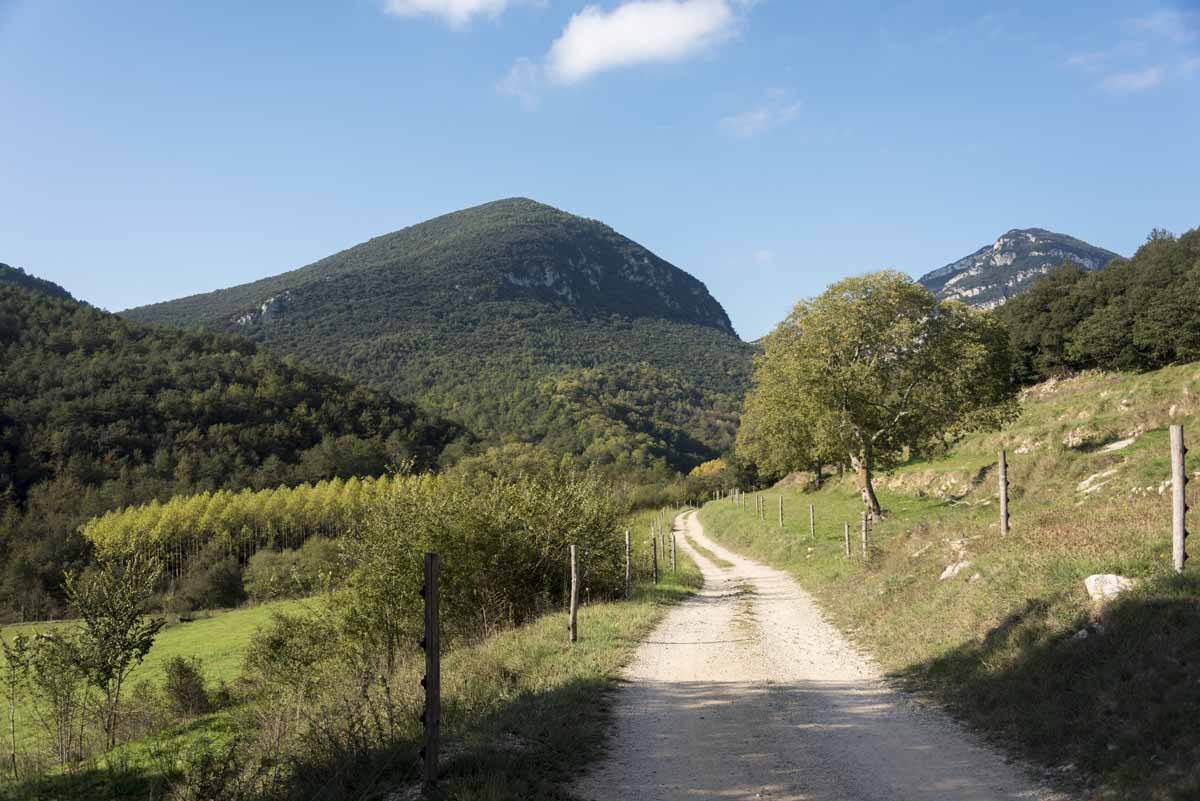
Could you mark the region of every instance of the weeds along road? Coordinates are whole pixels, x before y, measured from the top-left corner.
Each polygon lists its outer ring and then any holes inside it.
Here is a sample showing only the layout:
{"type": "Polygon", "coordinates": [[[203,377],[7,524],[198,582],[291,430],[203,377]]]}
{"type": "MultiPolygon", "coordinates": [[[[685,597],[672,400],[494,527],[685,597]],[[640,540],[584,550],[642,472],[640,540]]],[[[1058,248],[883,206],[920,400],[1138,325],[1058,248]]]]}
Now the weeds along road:
{"type": "Polygon", "coordinates": [[[823,619],[815,604],[790,576],[729,552],[706,537],[694,512],[676,519],[684,534],[678,542],[702,568],[706,582],[702,593],[673,609],[637,652],[617,701],[608,755],[581,780],[575,791],[590,801],[678,799],[772,799],[778,801],[984,801],[1067,798],[1040,786],[941,713],[919,708],[881,681],[877,670],[823,619]],[[723,569],[693,547],[693,543],[733,565],[723,569]]]}

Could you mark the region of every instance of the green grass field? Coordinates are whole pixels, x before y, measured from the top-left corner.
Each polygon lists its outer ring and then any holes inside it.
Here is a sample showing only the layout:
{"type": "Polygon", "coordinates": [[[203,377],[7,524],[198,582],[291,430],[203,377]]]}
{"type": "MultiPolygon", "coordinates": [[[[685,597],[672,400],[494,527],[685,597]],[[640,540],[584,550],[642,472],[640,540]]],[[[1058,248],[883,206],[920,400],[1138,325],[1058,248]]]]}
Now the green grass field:
{"type": "MultiPolygon", "coordinates": [[[[565,613],[547,615],[527,625],[448,652],[443,660],[443,687],[446,788],[451,797],[467,799],[562,799],[562,783],[597,754],[604,743],[610,697],[622,667],[668,606],[686,597],[704,583],[699,570],[680,549],[677,573],[661,562],[659,584],[652,584],[645,565],[648,536],[635,537],[636,586],[631,600],[584,605],[579,615],[579,642],[568,644],[565,613]]],[[[150,738],[127,743],[71,776],[54,774],[18,784],[0,782],[0,799],[139,799],[159,797],[179,758],[198,746],[218,748],[246,724],[245,711],[235,706],[179,725],[150,738]]],[[[161,683],[164,663],[176,656],[201,658],[210,683],[233,682],[241,672],[243,656],[256,630],[279,611],[300,609],[306,602],[291,601],[229,611],[165,629],[129,684],[145,681],[161,683]]],[[[38,741],[29,708],[19,708],[21,749],[35,749],[38,741]]],[[[65,623],[7,627],[0,634],[8,639],[20,632],[74,624],[65,623]]],[[[654,513],[647,511],[628,520],[631,530],[647,530],[654,513]]],[[[416,741],[399,749],[407,764],[416,765],[416,741]]],[[[0,712],[7,723],[8,705],[0,700],[0,712]]]]}
{"type": "MultiPolygon", "coordinates": [[[[834,620],[895,675],[941,700],[989,735],[1096,789],[1098,798],[1200,798],[1200,728],[1193,724],[1200,715],[1200,567],[1176,578],[1170,567],[1170,497],[1157,491],[1170,470],[1165,425],[1179,422],[1200,439],[1200,365],[1186,365],[1143,375],[1089,374],[1033,389],[1024,399],[1022,417],[1002,432],[969,436],[943,457],[914,462],[877,478],[877,487],[888,517],[871,530],[869,559],[862,559],[858,522],[862,506],[850,479],[828,481],[821,491],[768,490],[766,521],[756,518],[752,496],[743,510],[726,500],[706,504],[700,516],[710,534],[730,548],[792,572],[818,598],[834,620]],[[1090,574],[1112,572],[1140,580],[1140,589],[1102,607],[1089,600],[1082,580],[1090,574]],[[997,450],[1009,450],[1012,534],[999,538],[996,480],[997,450]],[[956,576],[942,581],[942,570],[962,558],[971,563],[956,576]],[[843,525],[850,523],[852,559],[844,556],[843,525]],[[786,526],[779,529],[776,503],[784,495],[786,526]],[[808,504],[816,511],[816,538],[809,537],[808,504]],[[1110,451],[1104,446],[1127,439],[1133,443],[1110,451]]],[[[1200,460],[1192,458],[1188,471],[1200,470],[1200,460]]],[[[1190,504],[1199,502],[1193,482],[1190,504]]]]}
{"type": "MultiPolygon", "coordinates": [[[[303,602],[284,601],[233,610],[217,611],[187,623],[176,623],[163,629],[143,662],[133,670],[127,685],[131,687],[141,681],[161,683],[164,665],[174,657],[198,658],[202,661],[205,677],[213,684],[233,681],[240,671],[244,652],[256,630],[277,612],[302,608],[303,602]]],[[[8,641],[21,632],[29,634],[75,624],[68,621],[48,624],[24,624],[0,628],[0,637],[8,641]]],[[[32,713],[26,705],[18,706],[18,723],[24,745],[31,745],[36,735],[32,713]]],[[[0,717],[7,723],[9,711],[8,699],[0,699],[0,717]]]]}

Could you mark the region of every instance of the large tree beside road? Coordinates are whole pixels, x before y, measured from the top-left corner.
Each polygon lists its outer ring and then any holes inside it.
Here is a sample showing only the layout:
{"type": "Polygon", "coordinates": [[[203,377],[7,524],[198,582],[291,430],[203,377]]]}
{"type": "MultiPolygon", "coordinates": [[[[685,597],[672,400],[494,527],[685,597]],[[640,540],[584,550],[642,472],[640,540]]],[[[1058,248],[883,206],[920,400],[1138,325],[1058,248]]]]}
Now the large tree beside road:
{"type": "Polygon", "coordinates": [[[873,473],[912,454],[938,448],[966,431],[997,426],[1014,414],[1010,351],[1006,331],[994,317],[956,302],[943,302],[900,273],[887,271],[841,280],[815,299],[801,301],[766,340],[763,354],[757,359],[753,384],[742,423],[748,433],[738,441],[752,458],[775,467],[802,468],[821,461],[837,461],[853,468],[868,511],[873,517],[883,513],[873,487],[873,473]]]}

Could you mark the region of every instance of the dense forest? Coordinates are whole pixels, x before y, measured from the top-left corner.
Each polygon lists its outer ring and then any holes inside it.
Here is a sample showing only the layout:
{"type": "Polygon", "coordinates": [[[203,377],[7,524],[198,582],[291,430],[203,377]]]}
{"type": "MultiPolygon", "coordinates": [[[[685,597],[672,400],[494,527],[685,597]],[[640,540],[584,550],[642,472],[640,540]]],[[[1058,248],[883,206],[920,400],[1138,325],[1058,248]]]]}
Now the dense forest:
{"type": "Polygon", "coordinates": [[[699,281],[601,223],[572,215],[530,200],[511,199],[453,213],[372,240],[298,270],[250,284],[132,310],[124,314],[143,321],[238,332],[279,352],[295,355],[305,363],[376,386],[456,421],[493,443],[548,441],[578,457],[591,450],[602,463],[614,449],[652,454],[683,470],[725,451],[732,444],[732,415],[749,380],[751,348],[737,338],[723,309],[699,281]],[[544,386],[581,379],[592,398],[563,405],[560,393],[544,386]],[[605,443],[593,448],[587,433],[598,409],[616,415],[603,421],[605,443]],[[630,376],[651,377],[653,387],[630,388],[630,376]],[[610,434],[628,428],[636,435],[616,442],[610,434]],[[638,437],[654,427],[648,446],[638,437]]]}
{"type": "Polygon", "coordinates": [[[1031,382],[1081,369],[1150,370],[1170,364],[1200,360],[1200,228],[1177,237],[1157,229],[1130,260],[1117,259],[1104,269],[1091,273],[1069,263],[1036,282],[1031,289],[998,309],[996,313],[1009,330],[1014,351],[1018,381],[1031,382]]]}
{"type": "Polygon", "coordinates": [[[0,287],[9,286],[37,291],[47,295],[64,299],[72,299],[70,293],[64,288],[50,281],[28,274],[23,270],[0,262],[0,287]]]}
{"type": "Polygon", "coordinates": [[[412,463],[416,469],[436,468],[447,446],[466,437],[464,430],[381,393],[264,353],[244,338],[206,331],[180,331],[129,322],[35,285],[31,290],[0,285],[0,566],[0,614],[32,617],[56,614],[62,569],[86,563],[86,546],[75,532],[80,523],[104,511],[182,493],[272,487],[339,477],[380,475],[393,463],[412,463]]]}

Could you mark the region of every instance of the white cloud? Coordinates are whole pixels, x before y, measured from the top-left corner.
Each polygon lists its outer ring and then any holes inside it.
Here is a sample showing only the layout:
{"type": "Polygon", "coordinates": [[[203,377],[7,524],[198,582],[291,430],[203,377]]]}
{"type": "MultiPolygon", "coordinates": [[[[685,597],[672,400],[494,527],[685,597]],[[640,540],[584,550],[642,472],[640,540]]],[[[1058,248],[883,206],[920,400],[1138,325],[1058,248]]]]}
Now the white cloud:
{"type": "Polygon", "coordinates": [[[1067,59],[1067,65],[1076,68],[1092,71],[1098,69],[1101,63],[1107,60],[1109,54],[1105,51],[1094,51],[1092,52],[1076,54],[1067,59]]]}
{"type": "Polygon", "coordinates": [[[1113,92],[1134,92],[1152,89],[1162,84],[1164,78],[1162,67],[1153,66],[1143,69],[1134,71],[1117,73],[1110,75],[1103,80],[1101,85],[1106,89],[1113,92]]]}
{"type": "Polygon", "coordinates": [[[1200,14],[1193,12],[1187,12],[1171,9],[1162,9],[1146,17],[1134,20],[1135,28],[1164,36],[1178,42],[1188,41],[1197,37],[1200,26],[1200,14]]]}
{"type": "Polygon", "coordinates": [[[551,47],[546,60],[546,70],[550,79],[561,84],[576,83],[605,70],[646,63],[677,61],[694,54],[732,34],[738,18],[734,8],[749,8],[752,3],[723,0],[630,0],[609,11],[591,4],[574,15],[551,47]]]}
{"type": "Polygon", "coordinates": [[[727,135],[739,138],[751,138],[787,124],[797,118],[803,105],[798,101],[794,100],[788,92],[781,90],[771,90],[765,102],[740,113],[724,117],[718,121],[717,128],[727,135]]]}
{"type": "Polygon", "coordinates": [[[762,248],[755,251],[753,255],[754,262],[760,266],[767,267],[774,266],[776,259],[776,255],[774,251],[768,248],[762,248]]]}
{"type": "Polygon", "coordinates": [[[540,105],[540,92],[542,84],[542,71],[540,67],[528,58],[520,58],[513,65],[507,74],[497,85],[497,90],[502,94],[516,99],[524,109],[531,111],[537,109],[540,105]]]}
{"type": "Polygon", "coordinates": [[[462,27],[471,21],[476,16],[484,15],[494,18],[501,14],[509,4],[509,0],[385,0],[384,9],[386,13],[402,17],[431,16],[441,17],[453,27],[462,27]]]}

